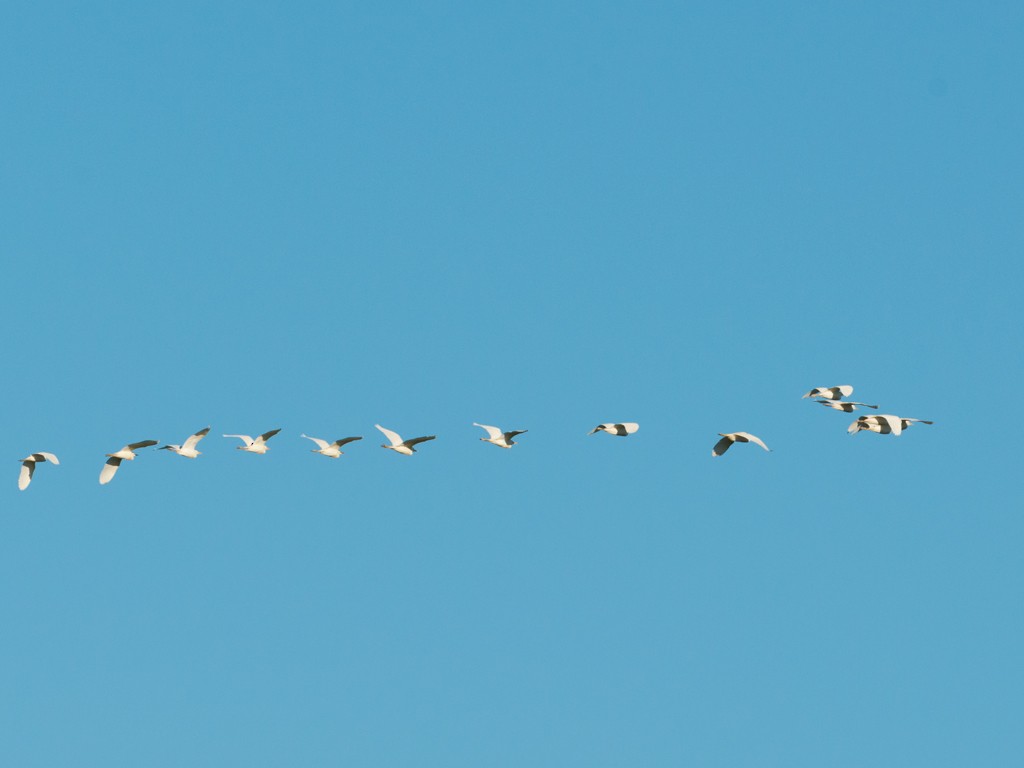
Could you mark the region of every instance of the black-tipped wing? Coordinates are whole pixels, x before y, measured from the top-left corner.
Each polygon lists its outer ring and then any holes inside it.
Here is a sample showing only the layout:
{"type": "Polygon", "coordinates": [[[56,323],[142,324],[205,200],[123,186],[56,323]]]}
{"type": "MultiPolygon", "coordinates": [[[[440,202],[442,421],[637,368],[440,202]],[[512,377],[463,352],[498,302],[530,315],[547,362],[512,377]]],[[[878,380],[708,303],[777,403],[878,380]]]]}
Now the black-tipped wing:
{"type": "Polygon", "coordinates": [[[723,455],[734,442],[732,438],[728,437],[724,437],[719,441],[717,442],[712,451],[712,455],[716,457],[723,455]]]}
{"type": "Polygon", "coordinates": [[[339,448],[349,443],[363,439],[361,436],[352,436],[336,440],[333,444],[339,448]]]}

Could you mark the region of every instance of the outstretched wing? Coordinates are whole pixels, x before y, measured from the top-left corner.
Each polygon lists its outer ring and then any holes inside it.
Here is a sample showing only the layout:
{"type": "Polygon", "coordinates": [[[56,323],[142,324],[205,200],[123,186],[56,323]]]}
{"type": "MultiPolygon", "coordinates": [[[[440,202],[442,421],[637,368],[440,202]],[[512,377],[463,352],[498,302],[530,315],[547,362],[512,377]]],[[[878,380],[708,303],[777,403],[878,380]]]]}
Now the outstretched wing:
{"type": "Polygon", "coordinates": [[[735,433],[735,437],[744,441],[755,443],[767,451],[771,451],[770,450],[761,439],[754,435],[744,432],[735,433]]]}
{"type": "Polygon", "coordinates": [[[639,424],[635,423],[623,423],[619,424],[615,424],[616,434],[624,436],[637,432],[639,428],[639,424]]]}
{"type": "Polygon", "coordinates": [[[308,439],[312,441],[317,444],[320,450],[326,450],[330,445],[324,440],[318,438],[310,437],[304,434],[301,434],[301,437],[308,439]]]}
{"type": "Polygon", "coordinates": [[[416,445],[428,441],[436,439],[436,436],[425,436],[414,438],[404,441],[404,445],[412,449],[416,445]]]}
{"type": "Polygon", "coordinates": [[[18,484],[19,490],[25,490],[31,481],[35,468],[35,460],[26,460],[22,462],[22,467],[20,471],[18,484]]]}
{"type": "Polygon", "coordinates": [[[57,457],[53,453],[45,452],[38,452],[33,454],[33,457],[38,461],[49,461],[55,465],[59,465],[60,463],[57,457]]]}
{"type": "Polygon", "coordinates": [[[374,426],[385,435],[384,436],[388,439],[392,446],[398,446],[403,444],[403,440],[399,434],[391,430],[384,428],[378,424],[374,426]]]}
{"type": "Polygon", "coordinates": [[[340,448],[349,443],[363,439],[361,436],[352,436],[337,440],[332,444],[340,448]]]}
{"type": "Polygon", "coordinates": [[[254,442],[251,436],[247,435],[239,434],[224,434],[223,437],[229,438],[233,437],[235,438],[239,438],[245,443],[246,447],[254,442]]]}
{"type": "Polygon", "coordinates": [[[734,441],[730,436],[723,436],[715,445],[712,450],[712,455],[716,457],[721,456],[727,451],[734,441]]]}
{"type": "Polygon", "coordinates": [[[144,440],[134,443],[128,444],[127,448],[133,451],[137,449],[151,446],[156,445],[158,441],[154,440],[144,440]]]}
{"type": "Polygon", "coordinates": [[[527,432],[529,430],[516,430],[512,431],[504,432],[503,435],[506,441],[510,441],[516,436],[527,432]]]}
{"type": "Polygon", "coordinates": [[[117,457],[109,457],[100,473],[99,482],[102,485],[109,483],[113,478],[122,460],[117,457]]]}
{"type": "Polygon", "coordinates": [[[613,426],[615,426],[611,424],[600,424],[586,434],[592,435],[599,431],[602,431],[613,426]]]}
{"type": "Polygon", "coordinates": [[[502,432],[498,427],[480,424],[474,422],[473,425],[483,428],[488,434],[490,439],[497,439],[502,436],[502,432]]]}
{"type": "Polygon", "coordinates": [[[187,451],[194,449],[198,442],[206,436],[210,430],[210,426],[195,433],[188,438],[186,440],[182,448],[187,451]]]}
{"type": "Polygon", "coordinates": [[[257,438],[257,442],[265,443],[268,440],[280,432],[282,430],[279,428],[268,431],[262,434],[257,438]]]}

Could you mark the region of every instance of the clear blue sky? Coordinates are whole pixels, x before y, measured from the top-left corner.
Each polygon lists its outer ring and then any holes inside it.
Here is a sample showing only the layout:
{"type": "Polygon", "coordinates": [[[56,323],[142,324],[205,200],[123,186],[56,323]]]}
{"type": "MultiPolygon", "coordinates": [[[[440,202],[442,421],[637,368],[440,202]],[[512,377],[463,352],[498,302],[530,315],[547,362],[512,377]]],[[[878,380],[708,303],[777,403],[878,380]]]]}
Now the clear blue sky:
{"type": "Polygon", "coordinates": [[[1024,639],[1020,462],[1012,426],[1021,355],[1024,207],[1024,13],[1016,3],[444,3],[14,3],[0,10],[0,318],[3,322],[6,481],[0,484],[0,764],[22,766],[843,766],[1017,765],[1024,759],[1024,639]],[[934,420],[897,438],[845,433],[852,418],[799,399],[810,387],[847,383],[886,412],[934,420]],[[136,439],[176,442],[210,423],[198,461],[150,450],[100,488],[102,455],[136,439]],[[376,421],[409,436],[438,434],[410,460],[380,449],[376,421]],[[312,454],[300,435],[365,435],[337,462],[312,454]],[[265,457],[243,454],[219,434],[283,428],[265,457]],[[473,421],[530,430],[510,452],[481,443],[473,421]],[[19,494],[16,458],[41,449],[61,456],[19,494]],[[744,445],[711,459],[718,432],[757,433],[774,451],[744,445]],[[642,429],[626,440],[585,432],[602,420],[638,420],[642,429]]]}

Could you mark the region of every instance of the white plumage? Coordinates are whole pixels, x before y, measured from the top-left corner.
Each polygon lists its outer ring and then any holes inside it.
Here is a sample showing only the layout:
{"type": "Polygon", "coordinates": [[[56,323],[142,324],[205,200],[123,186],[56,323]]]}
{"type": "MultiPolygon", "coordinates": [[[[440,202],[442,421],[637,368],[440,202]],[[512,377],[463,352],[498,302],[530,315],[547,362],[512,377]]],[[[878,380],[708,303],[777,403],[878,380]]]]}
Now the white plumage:
{"type": "Polygon", "coordinates": [[[729,449],[733,443],[738,442],[744,443],[748,442],[756,444],[763,448],[766,452],[770,450],[761,439],[749,433],[743,432],[738,432],[734,433],[718,433],[723,438],[715,444],[712,450],[712,455],[716,457],[723,455],[729,449]]]}
{"type": "Polygon", "coordinates": [[[325,440],[308,436],[302,433],[301,437],[312,441],[319,447],[310,451],[315,452],[330,458],[339,458],[344,452],[339,449],[343,446],[354,441],[362,440],[362,436],[356,436],[344,438],[329,443],[325,440]]]}
{"type": "Polygon", "coordinates": [[[503,432],[500,428],[493,426],[485,425],[477,423],[473,423],[474,426],[480,427],[488,433],[488,438],[478,438],[482,441],[491,443],[507,450],[517,443],[512,438],[529,430],[518,430],[503,432]]]}
{"type": "Polygon", "coordinates": [[[819,397],[830,400],[838,400],[844,397],[848,397],[853,394],[854,388],[850,385],[839,385],[841,386],[815,388],[801,397],[806,398],[819,397]]]}
{"type": "Polygon", "coordinates": [[[204,438],[209,432],[211,428],[209,426],[188,437],[183,445],[164,445],[159,450],[169,450],[180,456],[193,459],[202,453],[196,450],[197,443],[204,438]]]}
{"type": "Polygon", "coordinates": [[[868,431],[880,434],[892,434],[898,436],[913,423],[933,424],[932,421],[900,417],[889,414],[881,414],[869,416],[862,416],[848,426],[848,433],[852,435],[860,431],[868,431]]]}
{"type": "Polygon", "coordinates": [[[627,436],[638,431],[639,427],[638,423],[602,423],[597,426],[587,434],[592,435],[599,431],[603,431],[616,436],[627,436]]]}
{"type": "Polygon", "coordinates": [[[414,438],[407,440],[403,440],[399,434],[393,431],[376,424],[375,427],[384,434],[390,444],[386,445],[382,444],[380,447],[393,450],[403,455],[410,456],[416,452],[414,446],[420,443],[436,439],[435,435],[414,438]]]}
{"type": "Polygon", "coordinates": [[[42,462],[49,462],[55,465],[59,465],[59,460],[54,454],[47,452],[37,452],[30,455],[21,460],[22,466],[20,471],[18,484],[19,490],[25,490],[29,485],[32,479],[35,469],[36,464],[42,462]]]}
{"type": "Polygon", "coordinates": [[[224,437],[233,437],[241,439],[245,445],[240,446],[236,446],[236,449],[257,454],[264,454],[270,449],[266,442],[282,430],[279,428],[263,433],[254,439],[248,435],[236,434],[225,434],[224,437]]]}
{"type": "Polygon", "coordinates": [[[857,410],[857,406],[874,409],[878,409],[879,405],[872,405],[859,402],[849,401],[820,399],[813,401],[825,406],[848,413],[857,410]]]}
{"type": "Polygon", "coordinates": [[[126,445],[117,452],[110,454],[105,454],[108,458],[101,471],[98,482],[102,485],[109,483],[113,478],[123,460],[134,460],[136,456],[135,450],[157,444],[157,440],[145,440],[126,445]]]}

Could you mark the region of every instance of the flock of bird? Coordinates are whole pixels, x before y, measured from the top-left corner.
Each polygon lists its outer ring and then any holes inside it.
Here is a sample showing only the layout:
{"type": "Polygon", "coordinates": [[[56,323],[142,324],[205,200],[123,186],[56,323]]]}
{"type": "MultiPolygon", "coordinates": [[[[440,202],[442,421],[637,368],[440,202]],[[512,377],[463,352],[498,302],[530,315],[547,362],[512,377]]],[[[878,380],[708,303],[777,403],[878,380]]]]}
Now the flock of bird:
{"type": "MultiPolygon", "coordinates": [[[[864,431],[898,436],[913,423],[934,424],[927,420],[881,414],[858,417],[848,428],[849,435],[864,431]]],[[[803,396],[827,407],[849,413],[860,407],[878,410],[879,406],[842,399],[852,395],[853,387],[849,385],[813,388],[803,396]]],[[[127,444],[116,452],[108,454],[99,476],[99,484],[106,485],[114,478],[123,461],[132,461],[137,457],[136,450],[157,445],[157,440],[143,440],[127,444]]],[[[404,439],[397,433],[378,424],[377,428],[389,442],[380,446],[406,456],[414,455],[417,445],[436,439],[435,435],[404,439]]],[[[47,452],[36,452],[22,459],[18,483],[20,491],[29,487],[37,464],[47,462],[59,466],[57,455],[47,452]]],[[[712,449],[712,457],[722,456],[735,443],[754,443],[766,451],[772,450],[758,437],[747,432],[719,433],[720,439],[712,449]]],[[[243,442],[235,448],[251,453],[264,454],[270,449],[267,442],[282,430],[274,429],[254,437],[243,434],[224,434],[224,438],[238,438],[243,442]]],[[[342,447],[363,438],[357,435],[330,441],[301,434],[318,447],[311,451],[332,459],[343,455],[342,447]]],[[[517,443],[512,439],[528,430],[503,431],[498,427],[473,422],[473,426],[482,428],[488,435],[479,439],[508,450],[517,443]]],[[[181,445],[171,444],[162,446],[157,450],[168,450],[182,457],[194,459],[200,455],[196,445],[211,432],[209,426],[189,436],[181,445]]],[[[598,425],[587,434],[592,435],[600,431],[616,436],[625,437],[638,431],[640,425],[632,422],[610,423],[598,425]]]]}

